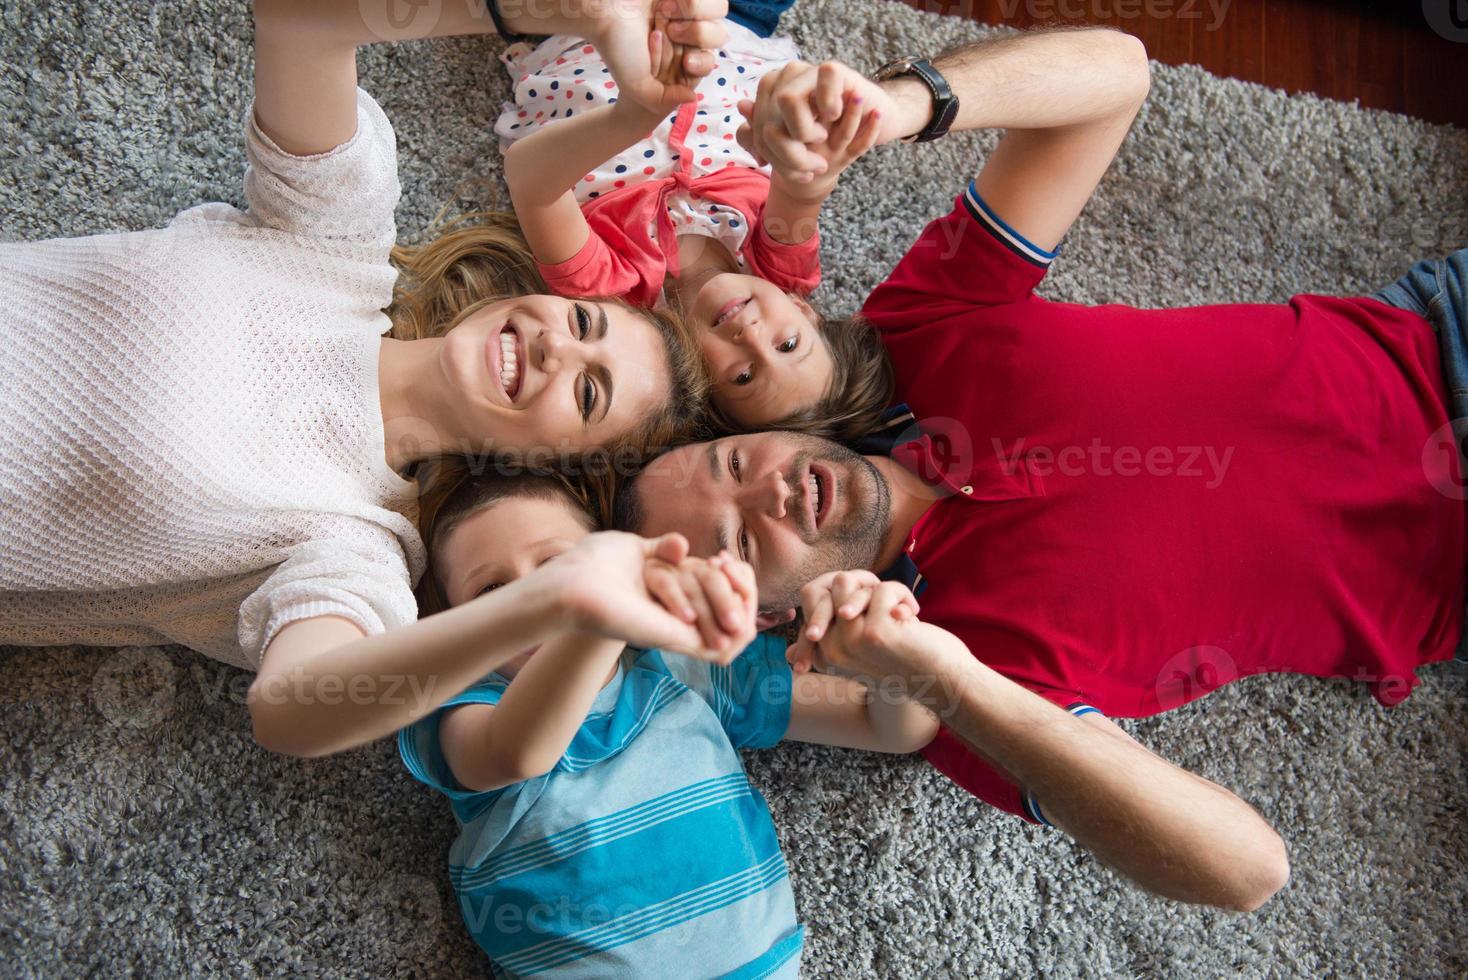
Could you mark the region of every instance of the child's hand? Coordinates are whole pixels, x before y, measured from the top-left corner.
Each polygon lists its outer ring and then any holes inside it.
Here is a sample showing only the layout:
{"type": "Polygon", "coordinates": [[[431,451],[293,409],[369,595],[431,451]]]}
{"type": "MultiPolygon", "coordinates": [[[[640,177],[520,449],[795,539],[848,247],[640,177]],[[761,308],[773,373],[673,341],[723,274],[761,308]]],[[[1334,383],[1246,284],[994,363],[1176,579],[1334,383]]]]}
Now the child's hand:
{"type": "Polygon", "coordinates": [[[756,634],[757,588],[752,567],[723,551],[711,559],[685,558],[675,563],[653,556],[646,561],[644,576],[648,592],[669,612],[697,628],[704,647],[719,654],[717,661],[728,663],[752,641],[756,634]]]}
{"type": "Polygon", "coordinates": [[[845,115],[847,99],[858,95],[864,111],[876,111],[879,116],[877,142],[887,142],[903,135],[899,108],[885,88],[845,65],[831,61],[818,66],[796,61],[761,78],[755,101],[742,101],[738,107],[746,120],[737,133],[738,141],[762,163],[767,163],[790,180],[804,180],[825,172],[828,160],[815,149],[828,141],[833,126],[845,115]]]}
{"type": "MultiPolygon", "coordinates": [[[[714,68],[713,51],[674,41],[669,29],[676,26],[684,32],[681,36],[694,38],[713,47],[723,42],[724,28],[716,21],[670,16],[665,10],[667,3],[657,2],[649,20],[642,21],[642,35],[630,24],[616,24],[613,35],[597,46],[618,85],[618,104],[631,101],[648,113],[658,117],[695,98],[695,80],[714,68]],[[640,40],[642,49],[640,56],[630,49],[640,40]]],[[[684,0],[687,6],[710,6],[705,0],[684,0]]],[[[675,8],[675,13],[692,13],[675,8]]]]}
{"type": "Polygon", "coordinates": [[[883,123],[879,106],[864,104],[863,95],[851,90],[843,97],[841,115],[827,125],[827,137],[823,142],[807,145],[807,149],[824,163],[824,171],[775,172],[774,180],[787,182],[785,192],[798,198],[823,201],[834,189],[842,172],[877,143],[883,123]]]}
{"type": "Polygon", "coordinates": [[[712,657],[722,655],[722,651],[706,650],[698,627],[672,612],[651,596],[644,581],[646,564],[651,558],[675,564],[687,557],[688,541],[675,533],[654,540],[619,532],[599,532],[582,539],[574,548],[544,565],[523,580],[527,588],[548,598],[551,609],[567,618],[573,630],[621,640],[640,647],[669,647],[696,651],[712,657]]]}
{"type": "Polygon", "coordinates": [[[901,670],[895,660],[900,660],[906,627],[916,623],[919,606],[911,591],[899,583],[881,581],[870,571],[829,572],[802,588],[801,600],[806,620],[798,641],[786,654],[797,674],[814,669],[832,673],[874,675],[901,670]]]}

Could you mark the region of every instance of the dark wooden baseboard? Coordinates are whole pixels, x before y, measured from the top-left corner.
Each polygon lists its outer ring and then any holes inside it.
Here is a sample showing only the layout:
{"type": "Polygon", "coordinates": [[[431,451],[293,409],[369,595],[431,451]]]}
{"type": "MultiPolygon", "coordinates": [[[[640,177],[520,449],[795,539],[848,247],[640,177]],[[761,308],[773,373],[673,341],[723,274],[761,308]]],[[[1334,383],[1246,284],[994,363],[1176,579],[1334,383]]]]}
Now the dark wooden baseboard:
{"type": "Polygon", "coordinates": [[[964,17],[984,23],[1023,27],[1090,24],[1110,25],[1142,38],[1153,58],[1168,64],[1197,64],[1214,73],[1293,91],[1304,91],[1468,128],[1468,0],[1403,0],[1372,3],[1307,0],[901,0],[918,9],[964,17]],[[1427,16],[1430,8],[1439,27],[1436,31],[1427,16]]]}

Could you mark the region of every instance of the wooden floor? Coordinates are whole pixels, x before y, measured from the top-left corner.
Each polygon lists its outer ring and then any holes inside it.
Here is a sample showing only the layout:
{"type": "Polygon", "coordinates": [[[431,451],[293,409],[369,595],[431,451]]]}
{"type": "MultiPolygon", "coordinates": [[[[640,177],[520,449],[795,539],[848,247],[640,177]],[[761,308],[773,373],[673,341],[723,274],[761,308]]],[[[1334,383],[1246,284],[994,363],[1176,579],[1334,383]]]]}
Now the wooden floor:
{"type": "Polygon", "coordinates": [[[1328,97],[1409,114],[1430,121],[1468,127],[1468,40],[1452,41],[1432,30],[1424,14],[1424,2],[1457,6],[1458,35],[1468,39],[1468,0],[1382,0],[1376,3],[1315,0],[902,0],[919,9],[965,17],[985,23],[1016,26],[1106,24],[1141,37],[1153,58],[1168,64],[1198,64],[1212,72],[1294,91],[1309,91],[1328,97]]]}

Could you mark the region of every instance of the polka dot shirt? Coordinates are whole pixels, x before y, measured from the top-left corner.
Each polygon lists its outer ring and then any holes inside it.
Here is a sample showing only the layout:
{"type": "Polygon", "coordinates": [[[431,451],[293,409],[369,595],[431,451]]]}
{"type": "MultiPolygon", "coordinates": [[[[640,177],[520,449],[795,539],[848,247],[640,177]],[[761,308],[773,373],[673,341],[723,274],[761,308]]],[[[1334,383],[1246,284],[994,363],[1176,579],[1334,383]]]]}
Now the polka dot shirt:
{"type": "MultiPolygon", "coordinates": [[[[682,169],[695,178],[733,166],[759,169],[755,159],[740,146],[734,136],[743,119],[736,106],[741,99],[754,99],[760,77],[799,57],[794,42],[784,37],[763,38],[728,20],[729,43],[716,51],[716,69],[697,84],[698,100],[670,113],[650,136],[584,176],[573,189],[581,204],[632,184],[663,179],[682,169]]],[[[495,126],[503,147],[547,124],[617,101],[617,88],[597,51],[585,40],[558,34],[533,47],[524,41],[508,47],[501,58],[515,82],[514,103],[505,103],[495,126]]],[[[749,230],[739,209],[700,199],[695,193],[681,192],[668,195],[668,214],[678,234],[702,234],[719,240],[737,257],[749,230]]]]}

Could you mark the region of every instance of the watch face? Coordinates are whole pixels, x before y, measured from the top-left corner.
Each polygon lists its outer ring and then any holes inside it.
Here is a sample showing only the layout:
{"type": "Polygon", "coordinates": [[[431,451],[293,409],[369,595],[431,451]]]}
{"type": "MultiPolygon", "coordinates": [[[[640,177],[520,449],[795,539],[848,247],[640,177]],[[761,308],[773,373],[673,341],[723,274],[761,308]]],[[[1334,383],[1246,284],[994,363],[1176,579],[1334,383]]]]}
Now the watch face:
{"type": "Polygon", "coordinates": [[[884,81],[903,74],[909,72],[915,59],[911,57],[903,57],[890,62],[878,69],[874,77],[879,81],[884,81]]]}

